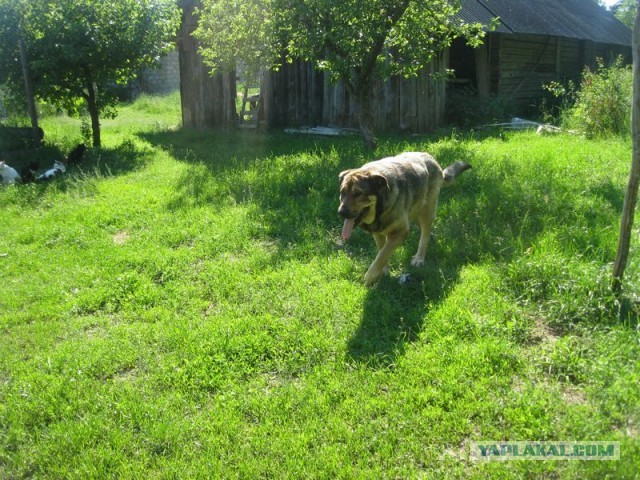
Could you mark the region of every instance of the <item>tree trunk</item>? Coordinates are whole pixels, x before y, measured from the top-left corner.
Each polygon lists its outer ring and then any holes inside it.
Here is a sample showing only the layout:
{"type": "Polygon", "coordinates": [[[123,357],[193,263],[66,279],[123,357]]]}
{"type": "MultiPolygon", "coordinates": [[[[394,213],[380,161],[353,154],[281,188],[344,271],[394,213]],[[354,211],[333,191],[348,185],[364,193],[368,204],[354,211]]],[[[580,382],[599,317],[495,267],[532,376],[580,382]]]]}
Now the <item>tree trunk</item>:
{"type": "Polygon", "coordinates": [[[366,150],[371,151],[375,150],[377,146],[377,140],[374,133],[374,118],[372,108],[371,88],[367,87],[360,87],[355,93],[355,99],[358,110],[358,120],[361,133],[363,137],[364,143],[366,150]]]}
{"type": "Polygon", "coordinates": [[[101,147],[101,139],[99,115],[99,110],[97,102],[97,85],[91,81],[87,81],[87,87],[88,93],[86,98],[88,111],[90,115],[92,128],[93,147],[97,148],[101,147]]]}
{"type": "Polygon", "coordinates": [[[622,287],[622,280],[628,257],[635,210],[638,196],[638,189],[640,182],[640,6],[636,13],[636,17],[634,26],[632,46],[633,52],[633,89],[632,112],[632,143],[633,141],[631,171],[624,202],[618,249],[613,270],[613,290],[619,292],[622,287]]]}
{"type": "Polygon", "coordinates": [[[22,69],[28,108],[30,118],[33,132],[33,139],[34,143],[38,148],[41,144],[42,137],[41,135],[41,131],[38,125],[38,121],[34,93],[32,87],[27,54],[23,39],[21,36],[18,40],[18,44],[22,69]]]}

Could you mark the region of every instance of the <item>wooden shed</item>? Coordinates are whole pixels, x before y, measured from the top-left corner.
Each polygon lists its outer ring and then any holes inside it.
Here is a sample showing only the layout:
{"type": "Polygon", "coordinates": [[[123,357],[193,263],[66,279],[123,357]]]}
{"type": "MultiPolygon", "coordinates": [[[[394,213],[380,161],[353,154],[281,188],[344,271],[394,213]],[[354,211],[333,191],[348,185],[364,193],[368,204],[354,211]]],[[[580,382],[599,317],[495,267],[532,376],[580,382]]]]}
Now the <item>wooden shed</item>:
{"type": "Polygon", "coordinates": [[[569,80],[578,81],[585,66],[596,67],[596,58],[601,58],[607,65],[621,54],[626,62],[631,62],[631,31],[610,12],[606,11],[594,1],[578,0],[462,0],[462,9],[458,15],[466,21],[488,24],[495,18],[499,18],[498,27],[492,32],[488,33],[484,45],[474,50],[457,40],[450,49],[449,66],[456,74],[450,86],[470,85],[482,96],[492,95],[512,103],[515,109],[525,109],[538,102],[545,93],[541,86],[552,81],[565,82],[569,80]]]}
{"type": "MultiPolygon", "coordinates": [[[[514,113],[525,110],[544,96],[543,84],[552,81],[578,80],[585,65],[595,66],[597,56],[607,62],[620,54],[631,61],[631,31],[611,14],[590,0],[462,0],[462,8],[458,15],[462,20],[489,25],[494,18],[499,18],[498,28],[487,34],[484,46],[474,50],[461,41],[456,41],[415,78],[394,78],[376,83],[374,87],[374,128],[378,131],[426,132],[444,124],[447,111],[447,96],[453,88],[468,87],[479,96],[496,96],[511,104],[514,113]],[[456,71],[452,81],[443,80],[441,74],[446,68],[456,71]]],[[[261,88],[261,122],[268,128],[315,126],[319,125],[354,128],[358,126],[355,102],[349,96],[342,84],[329,82],[328,76],[303,61],[286,65],[277,72],[268,72],[261,88]]],[[[210,77],[197,52],[197,44],[191,35],[198,21],[193,12],[198,0],[181,0],[183,11],[183,24],[179,38],[183,124],[189,127],[218,126],[232,124],[237,117],[235,110],[235,77],[229,74],[210,77]]]]}

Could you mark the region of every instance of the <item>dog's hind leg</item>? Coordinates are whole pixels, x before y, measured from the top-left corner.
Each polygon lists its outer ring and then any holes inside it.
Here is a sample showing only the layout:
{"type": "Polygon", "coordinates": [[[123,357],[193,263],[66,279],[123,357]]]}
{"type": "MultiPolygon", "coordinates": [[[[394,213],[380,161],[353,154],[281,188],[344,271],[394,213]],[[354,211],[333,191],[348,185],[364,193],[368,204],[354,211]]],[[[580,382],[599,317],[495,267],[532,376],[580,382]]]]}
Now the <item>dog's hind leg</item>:
{"type": "Polygon", "coordinates": [[[419,224],[421,233],[417,252],[412,258],[410,263],[413,266],[419,267],[424,265],[424,261],[432,227],[436,214],[438,202],[439,188],[431,188],[427,195],[427,197],[424,208],[421,211],[417,220],[419,224]]]}

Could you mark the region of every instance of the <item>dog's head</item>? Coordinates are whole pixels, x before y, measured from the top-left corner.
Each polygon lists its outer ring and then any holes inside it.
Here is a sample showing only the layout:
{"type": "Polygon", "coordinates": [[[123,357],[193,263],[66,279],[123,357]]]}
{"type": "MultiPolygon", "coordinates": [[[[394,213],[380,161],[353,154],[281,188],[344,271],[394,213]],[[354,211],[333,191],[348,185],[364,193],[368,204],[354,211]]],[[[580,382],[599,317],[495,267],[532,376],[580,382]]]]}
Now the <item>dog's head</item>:
{"type": "Polygon", "coordinates": [[[66,168],[64,164],[61,162],[56,160],[54,163],[53,169],[56,170],[57,170],[63,173],[66,172],[66,168]]]}
{"type": "Polygon", "coordinates": [[[368,224],[372,223],[375,219],[376,213],[376,206],[381,193],[388,188],[388,183],[386,178],[381,174],[361,169],[354,169],[341,172],[339,176],[340,184],[340,205],[338,210],[338,214],[345,219],[342,236],[345,241],[351,234],[354,228],[361,223],[368,224]]]}

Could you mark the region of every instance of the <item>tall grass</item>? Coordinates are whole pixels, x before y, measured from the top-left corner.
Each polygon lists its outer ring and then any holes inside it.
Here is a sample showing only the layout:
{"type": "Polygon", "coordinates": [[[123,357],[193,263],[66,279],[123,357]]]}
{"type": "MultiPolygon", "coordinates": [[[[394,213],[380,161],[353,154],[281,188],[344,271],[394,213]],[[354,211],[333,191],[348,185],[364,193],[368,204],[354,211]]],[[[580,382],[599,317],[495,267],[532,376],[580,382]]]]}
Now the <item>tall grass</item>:
{"type": "MultiPolygon", "coordinates": [[[[572,136],[540,137],[525,132],[492,139],[469,136],[383,138],[376,157],[408,150],[430,150],[444,165],[464,159],[475,167],[443,195],[425,268],[407,267],[418,241],[417,230],[391,260],[391,274],[370,290],[361,281],[376,251],[371,238],[359,231],[343,246],[337,214],[337,173],[370,160],[358,137],[331,139],[270,133],[178,130],[178,110],[133,104],[105,127],[105,148],[90,151],[86,163],[54,183],[1,188],[0,267],[0,477],[7,478],[539,478],[635,478],[640,450],[637,434],[640,409],[638,331],[638,248],[635,241],[623,305],[610,296],[607,288],[631,147],[626,139],[586,140],[572,136]],[[468,459],[468,442],[485,440],[608,440],[622,442],[619,462],[521,462],[477,464],[468,459]],[[410,273],[408,283],[397,282],[401,273],[410,273]]],[[[53,117],[45,122],[49,141],[61,146],[76,134],[77,125],[53,117]]]]}

